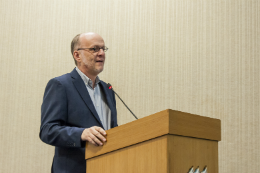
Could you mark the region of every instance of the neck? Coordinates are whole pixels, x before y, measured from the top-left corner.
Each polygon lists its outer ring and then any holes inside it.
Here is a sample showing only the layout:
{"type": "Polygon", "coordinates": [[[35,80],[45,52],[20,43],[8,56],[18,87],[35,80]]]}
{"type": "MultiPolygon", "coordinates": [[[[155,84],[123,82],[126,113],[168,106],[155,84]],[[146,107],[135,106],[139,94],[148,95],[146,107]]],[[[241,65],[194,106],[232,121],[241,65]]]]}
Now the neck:
{"type": "Polygon", "coordinates": [[[98,74],[92,74],[88,72],[88,71],[83,68],[82,68],[79,66],[77,66],[79,70],[83,73],[92,81],[93,85],[92,87],[94,88],[95,82],[97,75],[98,74]]]}

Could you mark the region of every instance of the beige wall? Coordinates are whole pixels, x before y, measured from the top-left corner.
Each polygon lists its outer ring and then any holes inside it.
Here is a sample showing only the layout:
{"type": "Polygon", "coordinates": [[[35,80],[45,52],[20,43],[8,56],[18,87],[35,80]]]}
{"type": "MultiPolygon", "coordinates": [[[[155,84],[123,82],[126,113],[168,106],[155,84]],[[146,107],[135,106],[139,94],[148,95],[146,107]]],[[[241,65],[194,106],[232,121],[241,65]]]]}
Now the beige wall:
{"type": "MultiPolygon", "coordinates": [[[[260,130],[259,126],[260,102],[260,69],[260,2],[256,0],[156,0],[96,0],[92,1],[80,0],[64,0],[60,1],[42,0],[25,0],[21,1],[9,0],[0,0],[0,69],[0,82],[1,86],[0,95],[0,172],[7,173],[31,173],[36,172],[45,173],[50,171],[54,148],[41,142],[38,136],[40,123],[40,110],[44,89],[48,80],[53,77],[69,72],[74,68],[74,63],[70,54],[70,41],[76,34],[87,31],[94,31],[100,33],[104,38],[109,49],[107,53],[106,66],[101,78],[105,81],[113,84],[114,88],[139,118],[168,108],[215,118],[222,119],[222,140],[219,144],[219,151],[220,173],[241,172],[258,172],[260,165],[260,130]]],[[[135,120],[118,99],[118,113],[119,125],[135,120]]]]}

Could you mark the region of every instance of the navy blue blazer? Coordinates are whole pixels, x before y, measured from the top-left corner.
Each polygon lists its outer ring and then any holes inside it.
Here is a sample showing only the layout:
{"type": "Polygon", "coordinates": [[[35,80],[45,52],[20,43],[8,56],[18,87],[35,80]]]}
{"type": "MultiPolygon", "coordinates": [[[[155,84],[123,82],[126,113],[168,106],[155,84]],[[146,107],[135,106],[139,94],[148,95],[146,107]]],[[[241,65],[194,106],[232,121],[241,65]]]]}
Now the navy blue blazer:
{"type": "MultiPolygon", "coordinates": [[[[71,71],[73,72],[51,79],[48,83],[45,90],[41,111],[41,116],[40,139],[46,143],[55,146],[55,153],[52,165],[52,172],[57,173],[86,173],[85,150],[85,142],[81,142],[81,135],[84,129],[94,126],[98,126],[104,128],[96,111],[84,82],[76,70],[71,71]]],[[[117,117],[115,96],[113,91],[109,89],[102,80],[99,85],[105,96],[109,107],[111,111],[111,126],[112,128],[117,126],[117,117]]]]}

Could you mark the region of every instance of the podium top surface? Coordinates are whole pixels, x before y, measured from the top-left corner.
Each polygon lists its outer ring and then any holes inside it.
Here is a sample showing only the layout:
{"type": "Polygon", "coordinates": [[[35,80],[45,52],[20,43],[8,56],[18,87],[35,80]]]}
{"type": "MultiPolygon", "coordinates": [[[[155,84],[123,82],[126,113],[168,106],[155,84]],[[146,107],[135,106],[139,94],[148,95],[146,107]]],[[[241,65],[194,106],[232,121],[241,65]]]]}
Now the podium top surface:
{"type": "Polygon", "coordinates": [[[107,142],[102,146],[97,147],[91,144],[86,143],[86,151],[85,158],[87,159],[116,150],[132,145],[155,138],[160,136],[167,135],[176,135],[197,138],[208,140],[221,141],[221,123],[219,119],[210,118],[183,112],[168,109],[151,115],[111,129],[107,130],[107,142]]]}

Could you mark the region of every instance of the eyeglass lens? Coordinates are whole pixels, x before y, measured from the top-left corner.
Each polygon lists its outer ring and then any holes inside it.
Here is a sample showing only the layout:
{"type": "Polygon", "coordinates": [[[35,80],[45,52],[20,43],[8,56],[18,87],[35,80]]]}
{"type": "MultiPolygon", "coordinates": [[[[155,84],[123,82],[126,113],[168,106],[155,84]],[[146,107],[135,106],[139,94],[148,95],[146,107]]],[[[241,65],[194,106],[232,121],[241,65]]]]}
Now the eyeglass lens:
{"type": "Polygon", "coordinates": [[[92,49],[96,52],[99,52],[101,48],[105,53],[108,49],[107,47],[95,47],[92,49]]]}

